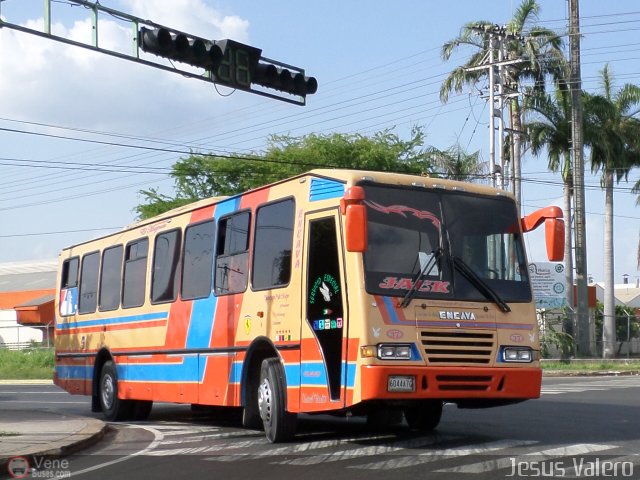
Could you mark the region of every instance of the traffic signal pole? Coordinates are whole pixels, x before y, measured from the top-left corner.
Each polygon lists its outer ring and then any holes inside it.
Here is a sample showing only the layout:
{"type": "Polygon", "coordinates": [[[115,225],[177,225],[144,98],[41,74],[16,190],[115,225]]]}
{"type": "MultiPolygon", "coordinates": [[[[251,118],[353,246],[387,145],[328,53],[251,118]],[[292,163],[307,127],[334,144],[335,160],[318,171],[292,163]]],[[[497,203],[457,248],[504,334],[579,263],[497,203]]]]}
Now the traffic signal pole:
{"type": "Polygon", "coordinates": [[[98,52],[197,79],[298,105],[305,105],[307,95],[316,93],[318,85],[316,78],[306,76],[304,69],[263,57],[261,49],[228,39],[214,40],[197,37],[99,4],[85,0],[66,0],[89,9],[92,17],[92,42],[88,44],[53,34],[51,30],[52,19],[51,0],[44,0],[44,29],[38,30],[0,19],[0,26],[98,52]],[[110,15],[132,25],[132,54],[127,54],[100,46],[99,37],[99,13],[110,15]],[[142,51],[169,60],[164,63],[140,56],[142,51]],[[176,67],[173,61],[183,63],[199,71],[193,71],[176,67]]]}

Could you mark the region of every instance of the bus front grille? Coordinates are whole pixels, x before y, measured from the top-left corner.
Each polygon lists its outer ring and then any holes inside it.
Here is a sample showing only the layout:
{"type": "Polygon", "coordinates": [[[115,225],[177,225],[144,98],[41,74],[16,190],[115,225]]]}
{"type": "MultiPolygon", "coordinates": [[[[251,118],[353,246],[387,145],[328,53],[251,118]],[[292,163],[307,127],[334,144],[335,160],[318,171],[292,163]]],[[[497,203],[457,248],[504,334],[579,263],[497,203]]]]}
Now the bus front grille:
{"type": "Polygon", "coordinates": [[[438,365],[487,365],[491,363],[494,356],[496,337],[495,332],[488,331],[476,332],[448,330],[435,330],[420,330],[420,339],[428,363],[438,365]]]}

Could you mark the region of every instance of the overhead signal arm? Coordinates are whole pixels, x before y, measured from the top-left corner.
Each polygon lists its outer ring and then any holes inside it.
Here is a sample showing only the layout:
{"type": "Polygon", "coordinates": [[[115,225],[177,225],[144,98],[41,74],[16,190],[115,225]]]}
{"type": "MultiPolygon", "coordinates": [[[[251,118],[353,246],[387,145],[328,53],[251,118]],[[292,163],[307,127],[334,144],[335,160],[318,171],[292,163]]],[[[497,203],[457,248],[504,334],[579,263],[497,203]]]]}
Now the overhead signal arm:
{"type": "Polygon", "coordinates": [[[228,39],[216,40],[205,39],[170,28],[86,0],[66,0],[91,10],[93,22],[93,36],[91,44],[51,34],[51,0],[45,0],[44,29],[40,31],[4,20],[0,16],[0,26],[98,52],[190,77],[299,105],[305,105],[307,95],[316,93],[318,85],[316,78],[307,76],[303,69],[263,57],[261,49],[228,39]],[[100,13],[109,15],[131,24],[133,34],[132,43],[132,55],[99,46],[98,30],[98,17],[100,13]],[[170,65],[140,57],[141,50],[172,61],[170,65]],[[183,63],[201,70],[196,72],[176,67],[173,61],[183,63]]]}

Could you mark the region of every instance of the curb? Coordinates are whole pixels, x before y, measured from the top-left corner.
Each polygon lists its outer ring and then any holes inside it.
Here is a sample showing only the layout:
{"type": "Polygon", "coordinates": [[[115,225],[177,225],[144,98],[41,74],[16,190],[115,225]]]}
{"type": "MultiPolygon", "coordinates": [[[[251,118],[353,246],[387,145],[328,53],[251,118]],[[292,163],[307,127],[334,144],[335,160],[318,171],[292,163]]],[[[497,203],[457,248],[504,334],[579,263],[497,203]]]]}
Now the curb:
{"type": "Polygon", "coordinates": [[[0,385],[54,385],[53,380],[45,379],[7,379],[3,380],[0,380],[0,385]]]}
{"type": "MultiPolygon", "coordinates": [[[[42,451],[36,452],[31,452],[21,455],[16,455],[28,459],[30,466],[35,463],[34,458],[57,458],[67,456],[82,450],[93,445],[101,440],[107,432],[109,427],[105,422],[92,418],[75,416],[82,419],[86,423],[85,427],[71,435],[72,440],[61,441],[53,443],[45,447],[42,451]]],[[[12,457],[0,457],[0,472],[6,472],[8,462],[12,457]]]]}

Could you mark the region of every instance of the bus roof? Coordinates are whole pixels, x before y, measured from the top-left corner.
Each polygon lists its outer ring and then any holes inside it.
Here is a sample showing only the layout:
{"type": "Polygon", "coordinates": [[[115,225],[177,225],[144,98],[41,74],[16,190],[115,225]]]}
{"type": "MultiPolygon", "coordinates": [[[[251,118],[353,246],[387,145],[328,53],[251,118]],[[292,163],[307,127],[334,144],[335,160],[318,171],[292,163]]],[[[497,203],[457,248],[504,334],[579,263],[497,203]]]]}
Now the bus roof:
{"type": "Polygon", "coordinates": [[[62,251],[87,243],[102,239],[132,229],[137,228],[208,206],[213,205],[224,200],[267,188],[304,177],[311,176],[344,182],[349,185],[365,180],[377,183],[392,185],[422,186],[428,188],[438,188],[448,190],[464,191],[484,195],[494,195],[499,194],[513,199],[513,193],[483,185],[444,179],[434,177],[388,172],[345,169],[315,169],[310,171],[269,184],[232,196],[226,196],[212,197],[196,201],[173,209],[153,217],[129,224],[119,231],[65,247],[62,251]]]}

